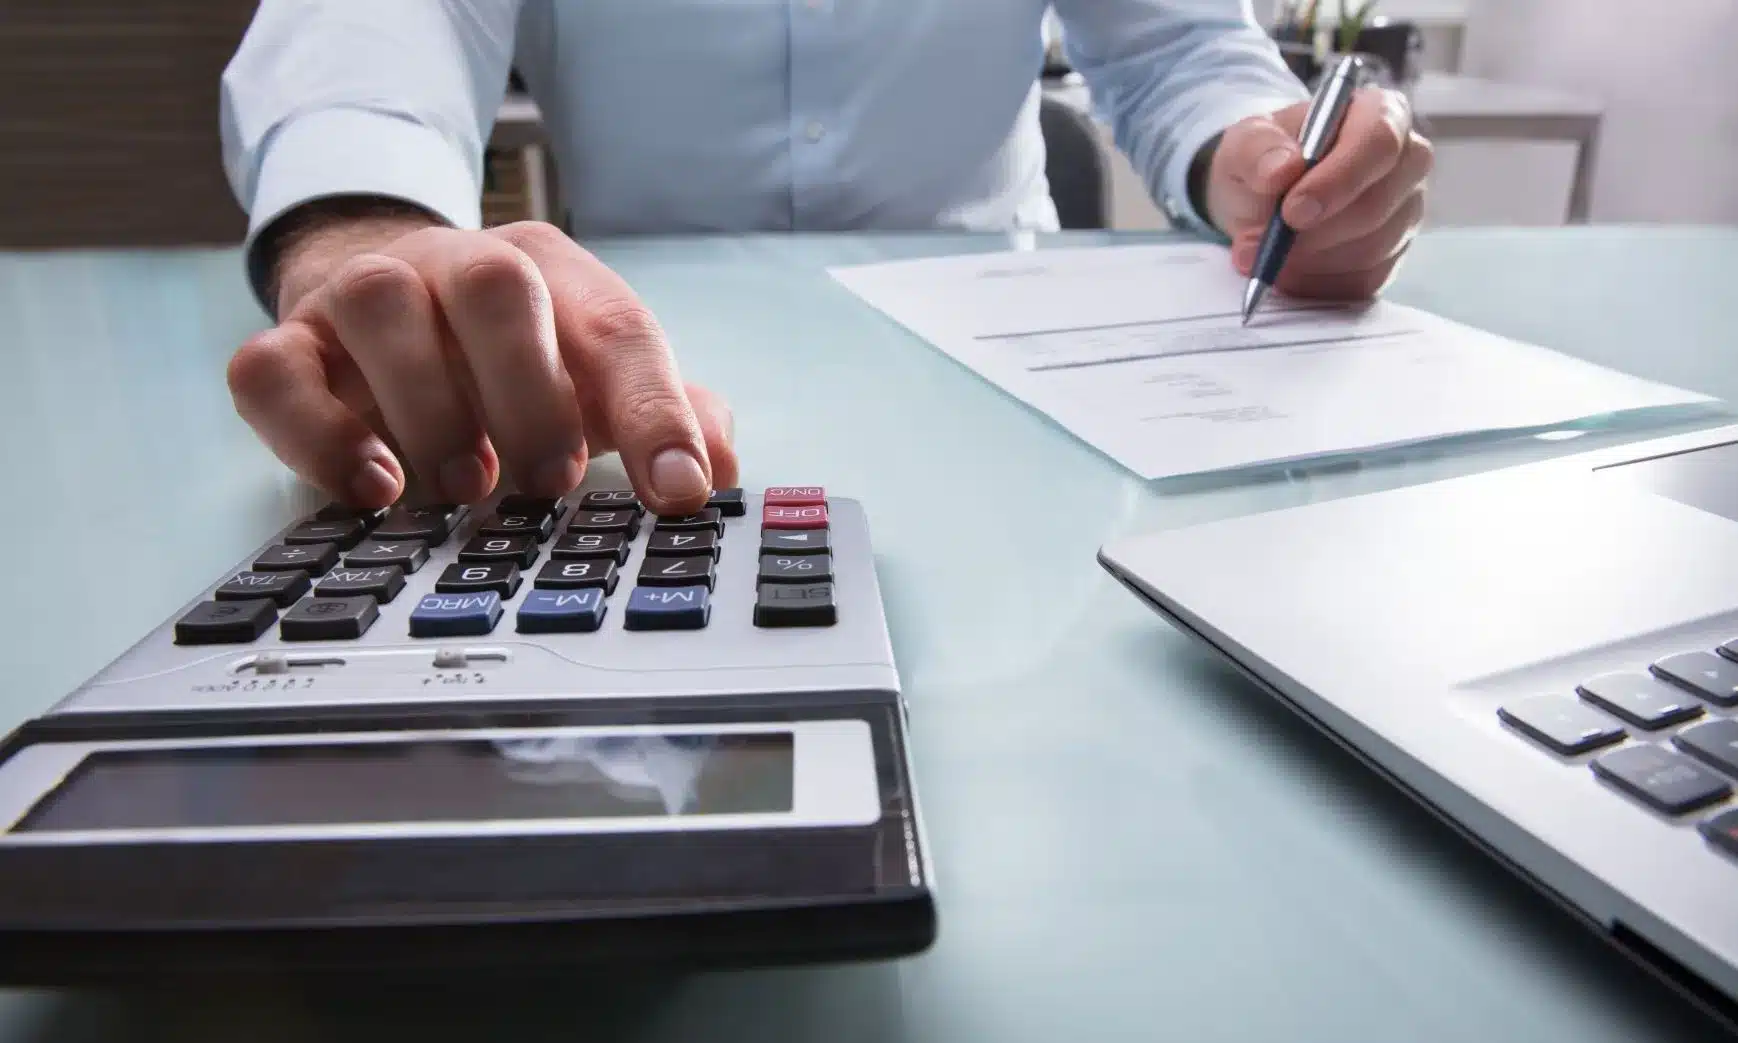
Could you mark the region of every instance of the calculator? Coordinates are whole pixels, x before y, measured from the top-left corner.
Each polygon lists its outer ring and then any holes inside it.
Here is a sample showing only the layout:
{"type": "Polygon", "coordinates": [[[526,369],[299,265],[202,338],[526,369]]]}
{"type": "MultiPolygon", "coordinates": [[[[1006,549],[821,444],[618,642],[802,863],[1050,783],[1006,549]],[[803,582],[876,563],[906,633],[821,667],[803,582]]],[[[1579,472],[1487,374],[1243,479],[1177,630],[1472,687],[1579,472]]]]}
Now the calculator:
{"type": "Polygon", "coordinates": [[[937,934],[930,868],[908,752],[907,714],[885,619],[864,506],[811,485],[718,490],[698,513],[673,518],[649,513],[630,488],[584,487],[561,499],[502,493],[478,504],[407,503],[373,512],[332,505],[290,523],[60,702],[22,726],[0,746],[0,983],[65,984],[179,974],[369,972],[643,963],[707,967],[893,958],[925,950],[937,934]]]}

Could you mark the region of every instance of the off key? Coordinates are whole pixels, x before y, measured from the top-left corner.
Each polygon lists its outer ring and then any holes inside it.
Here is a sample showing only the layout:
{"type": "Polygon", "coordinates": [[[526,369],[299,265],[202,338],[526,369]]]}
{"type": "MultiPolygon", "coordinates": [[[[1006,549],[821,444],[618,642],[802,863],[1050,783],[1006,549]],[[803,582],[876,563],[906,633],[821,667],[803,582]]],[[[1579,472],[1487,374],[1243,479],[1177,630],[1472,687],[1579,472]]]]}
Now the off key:
{"type": "Polygon", "coordinates": [[[826,506],[763,506],[763,529],[823,529],[828,527],[828,512],[826,506]]]}

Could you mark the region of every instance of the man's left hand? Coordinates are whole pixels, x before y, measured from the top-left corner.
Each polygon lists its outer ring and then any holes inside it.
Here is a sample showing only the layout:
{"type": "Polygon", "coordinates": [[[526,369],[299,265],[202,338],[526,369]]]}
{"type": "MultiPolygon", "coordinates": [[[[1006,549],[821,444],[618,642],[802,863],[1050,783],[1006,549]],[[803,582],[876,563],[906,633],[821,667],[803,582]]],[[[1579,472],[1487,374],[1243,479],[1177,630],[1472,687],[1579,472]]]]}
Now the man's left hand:
{"type": "Polygon", "coordinates": [[[1284,194],[1282,217],[1298,234],[1275,288],[1284,293],[1305,298],[1354,300],[1374,296],[1386,285],[1414,236],[1423,216],[1425,183],[1434,163],[1430,142],[1413,130],[1409,104],[1399,92],[1369,87],[1359,89],[1346,114],[1337,141],[1314,168],[1305,173],[1299,138],[1309,103],[1299,103],[1272,114],[1243,120],[1226,131],[1208,169],[1205,191],[1208,216],[1232,241],[1232,263],[1247,277],[1276,202],[1284,194]]]}

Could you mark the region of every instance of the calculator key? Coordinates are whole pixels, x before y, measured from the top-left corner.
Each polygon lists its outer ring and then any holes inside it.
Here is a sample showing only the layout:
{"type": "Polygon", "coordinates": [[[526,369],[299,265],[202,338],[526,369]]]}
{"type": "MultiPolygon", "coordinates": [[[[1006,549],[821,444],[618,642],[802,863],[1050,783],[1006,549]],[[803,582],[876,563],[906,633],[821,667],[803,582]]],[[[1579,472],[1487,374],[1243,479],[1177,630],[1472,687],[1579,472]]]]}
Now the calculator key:
{"type": "Polygon", "coordinates": [[[761,531],[761,554],[827,554],[830,550],[830,529],[768,529],[761,531]]]}
{"type": "Polygon", "coordinates": [[[408,575],[417,572],[429,558],[427,546],[419,541],[409,540],[384,540],[376,538],[365,541],[344,555],[344,564],[351,568],[361,568],[395,566],[408,575]]]}
{"type": "Polygon", "coordinates": [[[313,515],[311,521],[336,521],[353,519],[361,521],[365,528],[371,529],[379,524],[389,513],[389,508],[357,508],[341,503],[332,503],[322,508],[313,515]]]}
{"type": "Polygon", "coordinates": [[[1738,857],[1738,808],[1732,808],[1712,816],[1699,824],[1699,830],[1706,839],[1732,856],[1738,857]]]}
{"type": "Polygon", "coordinates": [[[339,551],[333,543],[299,545],[279,545],[268,548],[253,563],[254,571],[274,571],[299,570],[318,575],[326,572],[337,563],[339,551]]]}
{"type": "Polygon", "coordinates": [[[329,572],[320,582],[314,592],[317,597],[346,597],[365,596],[372,597],[379,603],[391,602],[405,586],[404,572],[395,565],[363,569],[341,568],[329,572]]]}
{"type": "Polygon", "coordinates": [[[258,639],[277,618],[277,604],[269,598],[204,602],[197,605],[178,620],[174,628],[176,644],[185,645],[245,643],[258,639]]]}
{"type": "Polygon", "coordinates": [[[1694,651],[1669,656],[1656,662],[1652,668],[1656,674],[1683,687],[1709,701],[1724,707],[1738,706],[1738,664],[1712,652],[1694,651]]]}
{"type": "Polygon", "coordinates": [[[380,540],[414,540],[421,541],[432,547],[442,545],[466,513],[465,508],[456,505],[441,504],[394,508],[374,531],[374,538],[380,540]]]}
{"type": "Polygon", "coordinates": [[[828,512],[825,506],[768,506],[763,507],[762,525],[764,529],[821,529],[828,527],[828,512]]]}
{"type": "Polygon", "coordinates": [[[508,536],[523,535],[541,541],[552,534],[556,519],[550,514],[514,514],[498,512],[486,519],[479,527],[478,532],[484,536],[508,536]]]}
{"type": "Polygon", "coordinates": [[[1591,679],[1580,686],[1579,691],[1584,698],[1639,728],[1657,730],[1701,715],[1703,709],[1693,701],[1682,697],[1679,690],[1646,674],[1636,673],[1612,673],[1591,679]]]}
{"type": "Polygon", "coordinates": [[[709,556],[660,557],[648,556],[643,559],[638,578],[639,584],[647,586],[688,586],[703,585],[709,590],[714,582],[713,561],[709,556]]]}
{"type": "Polygon", "coordinates": [[[732,489],[716,490],[708,497],[707,506],[718,510],[724,517],[740,517],[746,514],[746,502],[742,488],[730,488],[732,489]]]}
{"type": "Polygon", "coordinates": [[[678,587],[657,587],[639,586],[633,590],[626,609],[624,625],[627,630],[701,629],[708,624],[710,611],[710,592],[707,586],[694,585],[678,587]]]}
{"type": "Polygon", "coordinates": [[[759,589],[753,615],[754,626],[767,628],[790,627],[830,626],[837,622],[837,611],[830,582],[804,585],[777,583],[763,585],[759,589]]]}
{"type": "Polygon", "coordinates": [[[518,566],[512,562],[496,562],[468,564],[460,563],[448,566],[434,585],[437,593],[465,593],[491,591],[503,598],[511,598],[521,586],[522,578],[518,566]]]}
{"type": "Polygon", "coordinates": [[[534,590],[527,595],[517,612],[517,631],[527,633],[590,632],[600,627],[607,609],[604,591],[596,588],[573,590],[534,590]]]}
{"type": "Polygon", "coordinates": [[[311,640],[347,640],[362,636],[379,617],[378,601],[370,595],[346,597],[321,597],[305,598],[285,613],[279,625],[279,634],[286,641],[311,640]]]}
{"type": "Polygon", "coordinates": [[[566,560],[551,560],[545,564],[534,580],[534,587],[541,589],[564,589],[599,588],[606,594],[613,593],[618,581],[617,563],[612,559],[566,560]]]}
{"type": "Polygon", "coordinates": [[[467,542],[457,555],[459,562],[481,562],[510,561],[522,568],[531,565],[538,556],[539,548],[537,541],[530,536],[486,536],[478,535],[467,542]]]}
{"type": "Polygon", "coordinates": [[[1738,777],[1738,719],[1726,719],[1712,720],[1689,727],[1675,737],[1676,744],[1705,763],[1731,776],[1738,777]]]}
{"type": "Polygon", "coordinates": [[[1586,705],[1566,696],[1542,695],[1518,700],[1498,709],[1499,718],[1534,740],[1563,755],[1576,755],[1617,742],[1627,736],[1625,730],[1586,705]]]}
{"type": "Polygon", "coordinates": [[[357,519],[313,521],[301,523],[283,536],[283,542],[287,544],[308,544],[331,543],[346,549],[354,545],[362,539],[366,532],[364,524],[357,519]]]}
{"type": "Polygon", "coordinates": [[[760,556],[758,580],[763,583],[811,583],[831,581],[830,555],[764,555],[760,556]]]}
{"type": "Polygon", "coordinates": [[[1640,744],[1618,748],[1591,761],[1595,774],[1656,810],[1670,814],[1678,814],[1696,809],[1724,798],[1732,792],[1729,784],[1683,755],[1654,744],[1640,744]]]}
{"type": "Polygon", "coordinates": [[[618,509],[624,509],[637,513],[642,509],[636,495],[630,488],[617,490],[601,490],[588,492],[582,495],[579,501],[579,509],[585,511],[608,511],[618,509]]]}
{"type": "Polygon", "coordinates": [[[703,556],[710,559],[716,559],[719,552],[718,535],[711,531],[654,531],[647,539],[647,554],[666,556],[703,556]]]}
{"type": "Polygon", "coordinates": [[[280,607],[288,607],[305,595],[311,587],[311,579],[306,572],[293,570],[276,572],[245,571],[237,573],[214,591],[213,598],[219,601],[246,600],[269,598],[280,607]]]}
{"type": "Polygon", "coordinates": [[[723,529],[722,514],[716,507],[706,507],[695,513],[681,516],[658,516],[655,531],[676,531],[709,530],[722,535],[723,529]]]}
{"type": "Polygon", "coordinates": [[[629,552],[629,544],[624,534],[612,532],[570,533],[557,539],[550,547],[550,556],[557,560],[598,559],[612,559],[618,563],[625,563],[629,552]]]}
{"type": "Polygon", "coordinates": [[[636,510],[615,509],[607,511],[577,511],[571,518],[566,529],[567,533],[588,532],[619,532],[631,538],[637,534],[639,526],[640,512],[636,510]]]}
{"type": "Polygon", "coordinates": [[[815,486],[776,486],[767,488],[763,495],[763,504],[773,506],[820,506],[826,503],[825,491],[823,487],[815,486]]]}
{"type": "Polygon", "coordinates": [[[535,497],[522,494],[510,494],[502,497],[497,503],[496,508],[497,513],[503,515],[528,516],[554,519],[563,510],[563,501],[559,498],[535,497]]]}
{"type": "Polygon", "coordinates": [[[410,616],[410,634],[414,637],[442,637],[487,635],[493,631],[504,611],[500,594],[492,590],[468,593],[430,594],[421,598],[410,616]]]}

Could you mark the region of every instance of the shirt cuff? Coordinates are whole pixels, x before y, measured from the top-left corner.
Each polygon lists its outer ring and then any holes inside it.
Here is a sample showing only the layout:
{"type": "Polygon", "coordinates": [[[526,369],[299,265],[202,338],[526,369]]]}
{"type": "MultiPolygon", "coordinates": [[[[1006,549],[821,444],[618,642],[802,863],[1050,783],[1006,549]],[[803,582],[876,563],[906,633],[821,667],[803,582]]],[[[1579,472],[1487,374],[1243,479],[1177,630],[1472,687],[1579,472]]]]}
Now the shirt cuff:
{"type": "Polygon", "coordinates": [[[1190,167],[1199,151],[1215,137],[1246,118],[1269,114],[1309,98],[1300,83],[1298,94],[1293,95],[1280,91],[1270,94],[1246,95],[1213,108],[1190,124],[1179,136],[1177,145],[1161,175],[1160,198],[1166,215],[1174,225],[1221,242],[1228,242],[1227,237],[1210,223],[1206,215],[1197,212],[1188,192],[1190,167]]]}
{"type": "Polygon", "coordinates": [[[268,309],[265,290],[268,258],[261,256],[260,234],[292,209],[312,201],[339,196],[376,196],[422,207],[454,227],[472,229],[481,227],[480,157],[467,157],[453,142],[427,126],[387,114],[356,109],[336,108],[307,113],[279,127],[264,144],[249,206],[249,226],[243,246],[249,280],[259,301],[268,309]]]}

